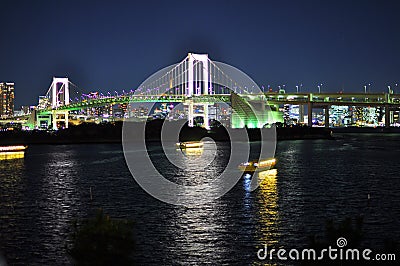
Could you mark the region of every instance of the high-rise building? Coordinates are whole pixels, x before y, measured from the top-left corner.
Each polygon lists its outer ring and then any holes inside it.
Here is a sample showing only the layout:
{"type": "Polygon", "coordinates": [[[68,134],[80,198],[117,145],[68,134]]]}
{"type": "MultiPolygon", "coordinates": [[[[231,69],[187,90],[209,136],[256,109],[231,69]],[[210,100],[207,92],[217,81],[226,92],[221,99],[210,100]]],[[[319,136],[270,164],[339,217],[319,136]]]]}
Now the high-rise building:
{"type": "Polygon", "coordinates": [[[330,125],[332,125],[336,127],[347,126],[352,125],[352,111],[354,107],[344,106],[332,105],[334,106],[331,106],[329,111],[330,115],[330,125]]]}
{"type": "Polygon", "coordinates": [[[291,125],[292,123],[292,121],[290,115],[290,109],[291,105],[287,104],[284,104],[283,109],[283,115],[284,123],[287,125],[291,125]]]}
{"type": "Polygon", "coordinates": [[[366,126],[377,126],[382,118],[384,117],[384,113],[382,116],[383,111],[382,108],[372,107],[356,107],[355,110],[354,114],[356,119],[356,123],[357,125],[366,126]]]}
{"type": "Polygon", "coordinates": [[[13,116],[14,112],[14,83],[6,82],[0,82],[0,118],[8,118],[13,116]]]}

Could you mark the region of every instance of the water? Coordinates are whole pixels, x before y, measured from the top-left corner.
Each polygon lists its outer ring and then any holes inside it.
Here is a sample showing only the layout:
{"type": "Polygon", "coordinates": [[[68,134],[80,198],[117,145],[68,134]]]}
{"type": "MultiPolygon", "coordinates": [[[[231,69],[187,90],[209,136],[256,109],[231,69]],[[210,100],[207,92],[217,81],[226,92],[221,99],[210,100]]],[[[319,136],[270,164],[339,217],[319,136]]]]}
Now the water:
{"type": "MultiPolygon", "coordinates": [[[[372,249],[381,249],[385,239],[400,239],[400,199],[398,195],[400,186],[399,169],[400,135],[379,136],[375,135],[347,135],[334,141],[326,140],[283,141],[278,143],[276,173],[270,173],[259,189],[253,192],[248,192],[249,178],[244,178],[226,195],[212,203],[199,201],[197,205],[186,207],[170,205],[159,201],[146,194],[133,180],[126,166],[121,145],[44,145],[30,146],[22,159],[0,161],[0,263],[2,254],[10,265],[72,265],[64,250],[72,230],[71,221],[92,216],[96,208],[100,207],[112,217],[133,219],[135,223],[135,238],[136,242],[135,259],[138,265],[174,265],[201,264],[249,265],[260,263],[255,252],[265,244],[275,247],[298,248],[308,246],[309,236],[315,233],[323,234],[327,218],[341,219],[363,215],[364,220],[362,245],[372,249]]],[[[227,147],[221,146],[215,162],[206,172],[197,172],[197,179],[189,172],[178,172],[175,177],[195,181],[220,170],[226,159],[227,147]]],[[[154,149],[152,154],[157,157],[158,150],[154,149]]]]}

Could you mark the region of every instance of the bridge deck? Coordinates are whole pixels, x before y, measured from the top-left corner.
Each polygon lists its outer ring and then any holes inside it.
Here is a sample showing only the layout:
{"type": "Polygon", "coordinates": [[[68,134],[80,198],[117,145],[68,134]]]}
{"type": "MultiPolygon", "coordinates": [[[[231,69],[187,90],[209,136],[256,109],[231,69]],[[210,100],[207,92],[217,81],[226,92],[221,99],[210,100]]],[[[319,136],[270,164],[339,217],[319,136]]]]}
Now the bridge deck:
{"type": "MultiPolygon", "coordinates": [[[[352,93],[273,93],[272,92],[261,94],[240,94],[240,96],[249,101],[266,100],[268,103],[276,105],[285,104],[293,104],[295,105],[312,103],[314,107],[321,106],[323,107],[332,105],[355,106],[383,106],[388,105],[392,107],[400,107],[400,94],[396,94],[378,93],[374,94],[352,93]]],[[[183,95],[164,94],[160,95],[138,95],[124,96],[108,97],[85,100],[58,107],[57,110],[68,110],[70,111],[83,109],[91,107],[95,107],[118,104],[148,102],[184,102],[192,99],[196,103],[203,103],[230,102],[230,94],[223,94],[203,95],[188,97],[183,95]]],[[[51,109],[38,110],[40,113],[52,111],[51,109]]]]}

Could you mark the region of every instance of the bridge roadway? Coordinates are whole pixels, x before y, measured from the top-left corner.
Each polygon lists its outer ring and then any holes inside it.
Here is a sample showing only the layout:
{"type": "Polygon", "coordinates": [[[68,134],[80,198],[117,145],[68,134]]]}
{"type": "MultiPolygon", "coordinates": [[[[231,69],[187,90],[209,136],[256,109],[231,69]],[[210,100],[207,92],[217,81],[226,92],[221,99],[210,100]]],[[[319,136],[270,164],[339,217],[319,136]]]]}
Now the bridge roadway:
{"type": "MultiPolygon", "coordinates": [[[[290,104],[297,105],[307,105],[312,104],[313,108],[321,107],[325,108],[332,105],[351,106],[381,106],[400,107],[400,94],[376,93],[377,94],[349,93],[270,93],[260,94],[239,94],[244,100],[252,101],[267,100],[268,103],[272,105],[290,104]]],[[[193,100],[194,102],[203,103],[230,102],[230,94],[220,94],[204,95],[188,97],[184,95],[165,94],[161,95],[140,95],[122,96],[98,98],[85,100],[67,105],[58,107],[57,110],[66,110],[70,111],[84,109],[90,107],[94,107],[117,104],[141,102],[184,102],[188,100],[193,100]]],[[[51,109],[45,109],[37,111],[42,112],[51,112],[51,109]]]]}
{"type": "MultiPolygon", "coordinates": [[[[307,105],[309,110],[316,108],[328,109],[332,106],[338,105],[343,106],[368,106],[372,107],[381,106],[385,108],[385,111],[400,108],[400,94],[378,93],[288,93],[269,92],[261,94],[238,94],[244,99],[249,102],[254,101],[266,100],[271,105],[281,105],[285,104],[300,105],[307,105]]],[[[196,103],[207,103],[211,104],[221,102],[231,102],[231,94],[221,94],[203,95],[188,97],[184,95],[166,94],[161,95],[129,95],[88,99],[78,102],[72,102],[68,105],[61,106],[56,109],[58,111],[71,111],[116,104],[150,102],[163,102],[167,103],[174,102],[183,102],[191,100],[196,103]]],[[[52,114],[55,110],[49,108],[38,110],[38,114],[52,114]]],[[[386,125],[390,124],[389,116],[386,116],[385,123],[386,125]]],[[[325,120],[329,120],[329,112],[325,112],[326,114],[325,120]]],[[[308,115],[308,122],[311,123],[312,116],[308,115]]],[[[1,124],[5,121],[0,120],[1,124]]],[[[8,122],[12,122],[8,118],[8,122]]]]}

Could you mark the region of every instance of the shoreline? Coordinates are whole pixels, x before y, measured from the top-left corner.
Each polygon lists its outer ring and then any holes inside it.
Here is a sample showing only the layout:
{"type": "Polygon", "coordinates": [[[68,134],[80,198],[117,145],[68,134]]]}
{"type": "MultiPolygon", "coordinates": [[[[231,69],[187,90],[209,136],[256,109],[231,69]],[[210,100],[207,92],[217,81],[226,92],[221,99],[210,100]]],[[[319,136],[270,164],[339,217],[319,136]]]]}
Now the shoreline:
{"type": "MultiPolygon", "coordinates": [[[[122,123],[109,123],[107,124],[83,124],[56,131],[40,131],[36,130],[30,131],[0,131],[0,145],[59,145],[82,144],[122,144],[122,123]]],[[[342,135],[360,134],[365,135],[372,134],[384,136],[388,134],[400,134],[400,128],[321,128],[301,126],[302,127],[276,127],[276,141],[295,140],[311,140],[324,139],[331,140],[342,135]]],[[[205,137],[209,137],[217,141],[229,141],[230,139],[226,130],[222,127],[216,127],[209,130],[197,127],[191,128],[183,126],[179,134],[179,141],[187,141],[200,140],[205,137]]],[[[137,134],[138,137],[142,136],[146,138],[146,142],[156,142],[161,140],[160,132],[164,121],[160,120],[154,120],[146,123],[146,134],[137,134]]],[[[274,131],[274,128],[266,128],[262,129],[246,129],[250,141],[255,141],[259,140],[261,135],[260,130],[267,134],[274,131]]],[[[141,128],[132,123],[132,129],[141,128]]]]}

